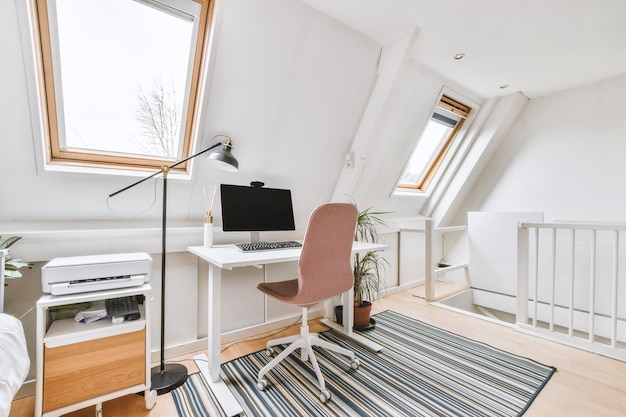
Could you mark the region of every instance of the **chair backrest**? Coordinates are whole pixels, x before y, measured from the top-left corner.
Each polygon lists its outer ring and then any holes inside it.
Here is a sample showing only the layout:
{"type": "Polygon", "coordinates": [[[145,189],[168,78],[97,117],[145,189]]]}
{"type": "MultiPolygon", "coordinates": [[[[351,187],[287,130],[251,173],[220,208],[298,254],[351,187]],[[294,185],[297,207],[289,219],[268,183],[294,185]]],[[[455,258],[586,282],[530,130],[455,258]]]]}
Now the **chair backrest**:
{"type": "Polygon", "coordinates": [[[298,266],[298,293],[294,301],[301,305],[312,305],[342,293],[351,288],[353,284],[353,276],[351,260],[351,254],[358,213],[355,205],[346,203],[329,203],[317,207],[311,215],[306,230],[301,254],[298,266]]]}

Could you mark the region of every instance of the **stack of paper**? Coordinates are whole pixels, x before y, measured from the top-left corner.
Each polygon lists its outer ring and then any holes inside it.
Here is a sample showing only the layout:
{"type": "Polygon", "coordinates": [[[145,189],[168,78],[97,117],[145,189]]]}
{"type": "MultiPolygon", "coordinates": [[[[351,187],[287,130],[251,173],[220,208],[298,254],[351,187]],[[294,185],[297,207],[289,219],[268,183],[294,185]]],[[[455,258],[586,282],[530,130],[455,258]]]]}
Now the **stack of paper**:
{"type": "Polygon", "coordinates": [[[103,318],[107,317],[107,313],[105,304],[105,300],[99,300],[94,302],[90,303],[88,308],[84,310],[78,311],[75,317],[76,322],[84,323],[88,323],[99,320],[103,318]]]}

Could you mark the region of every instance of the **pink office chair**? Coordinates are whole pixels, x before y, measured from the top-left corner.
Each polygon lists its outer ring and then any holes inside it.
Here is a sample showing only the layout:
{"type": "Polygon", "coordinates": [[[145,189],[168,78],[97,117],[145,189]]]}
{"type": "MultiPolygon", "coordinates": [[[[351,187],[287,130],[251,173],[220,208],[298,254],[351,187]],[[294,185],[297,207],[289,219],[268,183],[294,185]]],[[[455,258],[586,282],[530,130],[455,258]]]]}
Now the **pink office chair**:
{"type": "Polygon", "coordinates": [[[316,208],[311,215],[306,231],[301,254],[298,265],[298,278],[287,281],[259,284],[257,288],[266,294],[283,302],[302,306],[302,323],[299,335],[268,341],[266,353],[270,356],[273,352],[272,346],[288,343],[292,343],[258,373],[257,388],[262,391],[267,387],[268,382],[264,375],[295,350],[300,348],[302,361],[310,360],[318,380],[320,388],[319,400],[323,403],[327,402],[332,395],[325,388],[325,383],[312,346],[318,346],[348,356],[351,360],[351,368],[357,370],[360,362],[352,351],[320,339],[316,333],[309,333],[307,314],[308,308],[312,306],[349,290],[353,285],[353,275],[351,263],[351,251],[358,212],[353,204],[339,203],[323,204],[316,208]]]}

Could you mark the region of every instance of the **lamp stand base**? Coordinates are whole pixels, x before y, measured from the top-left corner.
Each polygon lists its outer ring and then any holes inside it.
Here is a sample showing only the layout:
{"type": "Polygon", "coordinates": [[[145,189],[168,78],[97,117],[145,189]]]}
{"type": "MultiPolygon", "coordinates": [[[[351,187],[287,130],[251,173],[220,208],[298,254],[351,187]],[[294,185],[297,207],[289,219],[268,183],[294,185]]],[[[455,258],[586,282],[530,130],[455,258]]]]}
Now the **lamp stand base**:
{"type": "Polygon", "coordinates": [[[161,372],[161,367],[157,366],[151,369],[151,390],[156,390],[157,395],[165,394],[182,385],[186,381],[188,374],[187,368],[183,365],[179,364],[165,364],[164,368],[164,372],[161,372]]]}

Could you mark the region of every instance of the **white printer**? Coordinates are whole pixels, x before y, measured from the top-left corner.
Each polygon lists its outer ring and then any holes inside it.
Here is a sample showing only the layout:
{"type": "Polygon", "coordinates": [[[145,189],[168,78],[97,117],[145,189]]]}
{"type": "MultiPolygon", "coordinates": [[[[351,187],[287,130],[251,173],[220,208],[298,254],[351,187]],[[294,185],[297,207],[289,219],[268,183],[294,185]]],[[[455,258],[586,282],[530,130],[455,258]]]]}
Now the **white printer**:
{"type": "Polygon", "coordinates": [[[43,266],[41,275],[43,292],[60,295],[114,289],[144,285],[150,280],[152,267],[152,258],[146,253],[123,253],[121,254],[113,254],[86,256],[66,257],[53,259],[43,266]]]}

